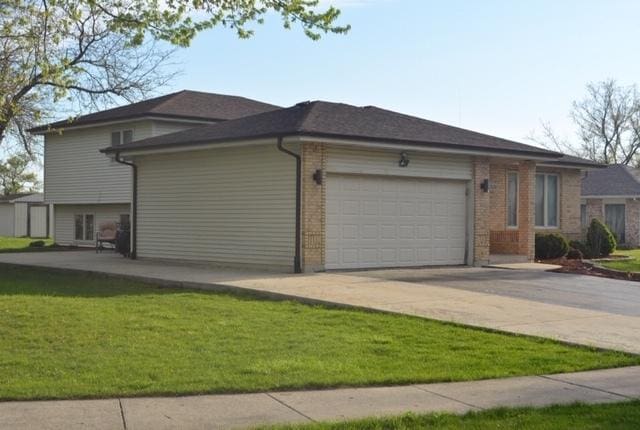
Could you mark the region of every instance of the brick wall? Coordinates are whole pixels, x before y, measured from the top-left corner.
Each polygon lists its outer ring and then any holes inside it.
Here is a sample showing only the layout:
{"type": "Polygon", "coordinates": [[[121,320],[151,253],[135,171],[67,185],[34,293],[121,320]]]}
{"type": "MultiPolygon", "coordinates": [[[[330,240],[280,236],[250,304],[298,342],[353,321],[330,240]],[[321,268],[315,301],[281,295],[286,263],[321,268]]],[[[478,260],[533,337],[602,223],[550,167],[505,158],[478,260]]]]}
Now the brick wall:
{"type": "Polygon", "coordinates": [[[326,214],[325,210],[326,202],[326,151],[324,145],[313,143],[304,143],[301,151],[302,159],[302,169],[301,230],[302,240],[301,261],[303,272],[312,272],[324,269],[325,255],[325,232],[326,214]],[[312,177],[318,169],[322,170],[322,184],[318,185],[312,177]]]}
{"type": "Polygon", "coordinates": [[[626,199],[625,216],[625,227],[626,245],[637,247],[640,245],[640,202],[632,199],[626,199]]]}
{"type": "Polygon", "coordinates": [[[490,178],[491,182],[489,226],[490,230],[490,253],[495,254],[511,254],[526,255],[529,259],[533,259],[534,246],[533,213],[534,209],[535,177],[535,164],[531,162],[511,163],[506,163],[498,161],[493,161],[490,166],[490,178]],[[514,171],[518,173],[518,228],[507,228],[507,174],[514,171]]]}
{"type": "Polygon", "coordinates": [[[489,159],[485,157],[475,157],[473,164],[473,185],[474,207],[474,236],[473,241],[474,257],[473,265],[483,265],[488,264],[490,249],[490,227],[489,223],[490,215],[490,193],[487,193],[480,189],[480,185],[484,179],[490,179],[490,168],[489,159]]]}

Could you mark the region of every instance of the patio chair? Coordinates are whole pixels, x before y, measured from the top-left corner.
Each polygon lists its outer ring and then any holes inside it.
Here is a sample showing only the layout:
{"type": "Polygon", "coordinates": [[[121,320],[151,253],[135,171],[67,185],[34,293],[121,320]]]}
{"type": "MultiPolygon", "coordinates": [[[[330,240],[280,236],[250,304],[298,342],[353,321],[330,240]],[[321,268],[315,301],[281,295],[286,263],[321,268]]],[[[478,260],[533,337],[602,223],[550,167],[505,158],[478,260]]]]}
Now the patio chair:
{"type": "Polygon", "coordinates": [[[116,222],[112,221],[104,221],[99,224],[98,231],[96,234],[96,253],[101,252],[104,248],[104,244],[109,244],[111,248],[115,249],[116,242],[117,238],[117,226],[116,222]]]}

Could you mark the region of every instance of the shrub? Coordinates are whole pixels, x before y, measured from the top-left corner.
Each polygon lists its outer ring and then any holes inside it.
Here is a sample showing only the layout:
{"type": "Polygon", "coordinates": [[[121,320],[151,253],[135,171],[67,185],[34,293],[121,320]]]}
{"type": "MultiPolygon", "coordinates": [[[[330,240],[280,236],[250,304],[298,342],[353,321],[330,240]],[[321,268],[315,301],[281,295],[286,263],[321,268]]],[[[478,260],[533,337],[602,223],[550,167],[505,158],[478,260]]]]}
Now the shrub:
{"type": "Polygon", "coordinates": [[[583,253],[578,249],[574,248],[570,248],[566,256],[568,260],[582,260],[583,258],[583,253]]]}
{"type": "Polygon", "coordinates": [[[569,242],[570,249],[571,248],[572,248],[581,252],[583,258],[592,258],[591,252],[590,250],[585,243],[575,240],[573,240],[569,242]]]}
{"type": "Polygon", "coordinates": [[[536,234],[535,241],[535,253],[537,259],[556,259],[565,256],[569,250],[569,244],[565,237],[559,234],[552,233],[550,234],[536,234]]]}
{"type": "Polygon", "coordinates": [[[29,243],[28,247],[43,247],[45,246],[45,242],[41,240],[36,240],[38,241],[34,241],[30,243],[29,243]]]}
{"type": "Polygon", "coordinates": [[[593,219],[588,229],[586,245],[593,258],[606,257],[615,251],[617,244],[614,236],[606,225],[597,219],[593,219]]]}

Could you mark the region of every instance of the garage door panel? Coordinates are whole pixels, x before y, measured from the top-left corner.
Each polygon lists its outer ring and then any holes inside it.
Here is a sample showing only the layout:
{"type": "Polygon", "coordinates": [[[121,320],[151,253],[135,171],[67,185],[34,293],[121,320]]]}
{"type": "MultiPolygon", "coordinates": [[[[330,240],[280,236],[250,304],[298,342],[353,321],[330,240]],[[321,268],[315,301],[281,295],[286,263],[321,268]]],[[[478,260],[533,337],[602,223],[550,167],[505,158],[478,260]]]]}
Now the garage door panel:
{"type": "Polygon", "coordinates": [[[462,181],[436,180],[359,175],[339,175],[329,174],[327,180],[327,236],[326,265],[327,269],[344,268],[426,265],[435,264],[464,264],[466,227],[466,184],[462,181]]]}

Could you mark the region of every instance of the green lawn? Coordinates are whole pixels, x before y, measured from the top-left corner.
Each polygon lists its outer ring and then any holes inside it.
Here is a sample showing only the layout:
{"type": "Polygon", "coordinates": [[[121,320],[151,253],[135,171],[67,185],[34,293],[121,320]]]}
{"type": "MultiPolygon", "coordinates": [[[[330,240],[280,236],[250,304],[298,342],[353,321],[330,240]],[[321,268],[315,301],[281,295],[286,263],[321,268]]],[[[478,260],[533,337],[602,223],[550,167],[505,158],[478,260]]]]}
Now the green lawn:
{"type": "Polygon", "coordinates": [[[479,412],[472,412],[464,415],[440,414],[416,415],[412,414],[388,418],[375,418],[339,423],[316,423],[305,425],[297,425],[266,427],[264,429],[279,430],[416,430],[420,429],[441,430],[465,429],[474,430],[512,429],[525,430],[533,429],[540,430],[571,429],[590,430],[603,429],[634,430],[640,428],[640,400],[620,403],[593,405],[578,404],[562,406],[554,406],[538,409],[534,408],[496,409],[479,412]]]}
{"type": "Polygon", "coordinates": [[[605,262],[601,264],[608,268],[630,272],[640,272],[640,249],[634,249],[632,250],[618,250],[615,254],[619,255],[623,255],[630,256],[634,258],[633,260],[619,261],[605,262]]]}
{"type": "Polygon", "coordinates": [[[53,245],[53,241],[50,239],[42,239],[45,243],[45,247],[29,247],[29,243],[40,240],[41,239],[8,237],[0,236],[0,252],[33,252],[54,249],[53,245]]]}
{"type": "Polygon", "coordinates": [[[496,333],[412,317],[305,305],[292,302],[259,300],[253,297],[189,290],[156,288],[128,281],[90,275],[58,273],[0,265],[0,399],[68,398],[234,392],[444,381],[453,381],[561,372],[639,364],[640,356],[569,346],[548,340],[496,333]]]}

